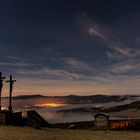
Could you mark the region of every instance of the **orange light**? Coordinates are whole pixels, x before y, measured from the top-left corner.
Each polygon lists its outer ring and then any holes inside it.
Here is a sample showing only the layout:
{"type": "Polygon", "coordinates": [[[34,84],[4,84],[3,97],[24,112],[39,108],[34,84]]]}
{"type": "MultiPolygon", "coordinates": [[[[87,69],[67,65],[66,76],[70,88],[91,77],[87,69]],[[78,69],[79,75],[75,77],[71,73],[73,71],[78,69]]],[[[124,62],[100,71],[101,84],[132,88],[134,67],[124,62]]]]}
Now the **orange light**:
{"type": "Polygon", "coordinates": [[[125,120],[127,121],[123,121],[115,122],[111,123],[111,129],[120,129],[127,128],[129,126],[135,126],[136,122],[135,120],[125,120]]]}
{"type": "Polygon", "coordinates": [[[67,104],[55,103],[47,103],[45,104],[38,104],[34,106],[39,107],[45,107],[43,108],[54,107],[52,108],[57,107],[61,107],[66,105],[67,104]]]}
{"type": "Polygon", "coordinates": [[[104,107],[102,106],[104,105],[99,103],[94,106],[97,108],[99,108],[104,107]]]}

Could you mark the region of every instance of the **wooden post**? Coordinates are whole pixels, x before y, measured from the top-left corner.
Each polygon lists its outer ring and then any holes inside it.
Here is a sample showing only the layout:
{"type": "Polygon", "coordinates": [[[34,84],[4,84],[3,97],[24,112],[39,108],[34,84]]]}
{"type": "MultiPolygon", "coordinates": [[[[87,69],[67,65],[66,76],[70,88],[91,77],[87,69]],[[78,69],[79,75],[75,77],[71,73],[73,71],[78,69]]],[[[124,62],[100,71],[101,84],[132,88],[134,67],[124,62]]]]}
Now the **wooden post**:
{"type": "Polygon", "coordinates": [[[7,77],[2,77],[2,72],[0,72],[0,111],[1,109],[1,96],[3,85],[3,80],[7,77]]]}
{"type": "Polygon", "coordinates": [[[12,96],[13,86],[14,82],[15,82],[17,81],[12,79],[12,75],[10,75],[10,80],[9,80],[5,82],[9,82],[10,86],[9,93],[9,111],[12,111],[12,96]]]}

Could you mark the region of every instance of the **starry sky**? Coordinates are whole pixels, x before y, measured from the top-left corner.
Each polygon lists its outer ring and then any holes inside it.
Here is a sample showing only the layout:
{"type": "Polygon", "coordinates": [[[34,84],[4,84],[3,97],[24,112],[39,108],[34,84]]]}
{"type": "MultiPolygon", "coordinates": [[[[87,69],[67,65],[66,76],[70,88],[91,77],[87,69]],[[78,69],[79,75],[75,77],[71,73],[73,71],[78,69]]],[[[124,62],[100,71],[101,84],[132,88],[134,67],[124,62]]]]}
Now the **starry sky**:
{"type": "MultiPolygon", "coordinates": [[[[68,95],[72,94],[81,95],[102,94],[113,95],[140,94],[140,15],[140,2],[137,0],[19,0],[0,0],[0,71],[2,71],[4,76],[8,77],[11,73],[17,81],[15,85],[14,95],[19,95],[23,94],[27,95],[32,94],[39,94],[52,96],[57,95],[68,95]]],[[[8,95],[8,85],[4,82],[3,92],[3,96],[8,95]]]]}

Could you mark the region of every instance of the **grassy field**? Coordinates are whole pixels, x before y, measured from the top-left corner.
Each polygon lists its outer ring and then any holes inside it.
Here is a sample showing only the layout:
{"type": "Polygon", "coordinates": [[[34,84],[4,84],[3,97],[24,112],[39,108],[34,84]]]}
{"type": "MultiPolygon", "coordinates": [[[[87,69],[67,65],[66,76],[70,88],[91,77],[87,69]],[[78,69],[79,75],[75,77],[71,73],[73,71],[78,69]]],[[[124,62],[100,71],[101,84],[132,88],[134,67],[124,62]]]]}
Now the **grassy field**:
{"type": "Polygon", "coordinates": [[[0,126],[0,140],[140,140],[140,132],[124,131],[96,131],[78,130],[72,130],[54,129],[50,129],[36,130],[32,128],[26,127],[22,127],[4,126],[0,126]]]}

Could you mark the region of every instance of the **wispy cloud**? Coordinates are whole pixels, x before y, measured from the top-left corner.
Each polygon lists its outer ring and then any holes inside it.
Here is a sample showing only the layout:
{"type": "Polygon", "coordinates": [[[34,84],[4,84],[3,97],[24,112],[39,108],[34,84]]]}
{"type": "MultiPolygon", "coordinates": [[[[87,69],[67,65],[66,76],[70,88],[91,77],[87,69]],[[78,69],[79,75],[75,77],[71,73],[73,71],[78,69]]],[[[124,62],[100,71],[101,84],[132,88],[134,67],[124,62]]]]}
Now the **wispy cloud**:
{"type": "Polygon", "coordinates": [[[0,66],[4,66],[13,67],[28,67],[35,66],[37,64],[29,63],[25,63],[19,62],[13,63],[15,62],[11,63],[13,62],[0,62],[0,66]]]}
{"type": "Polygon", "coordinates": [[[86,71],[94,69],[86,62],[84,62],[80,60],[73,58],[62,58],[60,59],[62,63],[64,62],[63,66],[64,65],[67,69],[70,69],[76,71],[76,70],[79,71],[86,71]]]}
{"type": "Polygon", "coordinates": [[[23,58],[14,56],[6,56],[4,57],[12,60],[18,60],[16,61],[20,60],[19,61],[23,60],[23,58]]]}
{"type": "Polygon", "coordinates": [[[121,55],[125,57],[132,57],[138,55],[140,55],[140,51],[138,50],[132,49],[134,48],[129,48],[124,45],[124,43],[123,43],[117,39],[113,39],[112,35],[113,36],[112,34],[111,36],[111,33],[107,35],[99,30],[98,28],[100,28],[99,26],[97,27],[90,27],[88,31],[89,35],[93,37],[97,37],[103,41],[107,43],[108,47],[110,48],[121,55]]]}
{"type": "MultiPolygon", "coordinates": [[[[120,39],[115,36],[115,33],[110,30],[108,26],[103,25],[99,23],[94,22],[90,17],[85,14],[81,14],[83,15],[79,17],[81,18],[78,18],[78,24],[79,22],[82,26],[92,38],[103,42],[106,43],[106,44],[113,52],[114,50],[114,54],[118,55],[119,54],[121,58],[124,57],[131,57],[140,56],[140,50],[137,50],[131,47],[126,46],[124,42],[120,41],[120,39]]],[[[114,57],[114,55],[111,56],[114,57]]]]}
{"type": "Polygon", "coordinates": [[[88,31],[89,35],[93,36],[98,37],[106,41],[106,37],[99,31],[98,31],[97,27],[93,26],[95,27],[88,28],[90,29],[88,31]]]}
{"type": "MultiPolygon", "coordinates": [[[[79,77],[79,80],[74,79],[76,78],[71,78],[76,75],[75,73],[74,76],[71,72],[71,74],[63,71],[56,71],[46,70],[45,72],[46,74],[44,79],[34,75],[34,76],[31,77],[27,76],[27,78],[20,78],[16,78],[18,82],[16,84],[16,93],[24,92],[25,94],[32,93],[38,93],[52,95],[59,95],[78,94],[82,95],[87,94],[139,94],[139,93],[140,87],[139,89],[140,76],[123,76],[125,75],[119,76],[115,76],[108,74],[104,74],[96,76],[91,76],[79,75],[77,74],[77,77],[79,77]],[[49,79],[49,75],[53,75],[54,79],[50,78],[49,79]],[[58,76],[60,78],[55,78],[58,76]],[[84,77],[84,79],[81,78],[84,77]]],[[[30,76],[30,73],[26,73],[23,74],[29,74],[30,76]]],[[[35,73],[39,74],[38,71],[35,73]]],[[[41,73],[39,73],[43,75],[45,74],[41,73]]],[[[22,75],[22,72],[18,72],[21,73],[22,75]]]]}
{"type": "Polygon", "coordinates": [[[81,74],[71,73],[65,70],[61,69],[54,69],[44,68],[40,68],[42,69],[32,70],[24,70],[16,71],[16,74],[20,74],[26,76],[26,75],[29,76],[38,76],[42,78],[43,77],[49,79],[62,80],[66,79],[71,80],[77,80],[84,79],[87,77],[81,74]]]}
{"type": "Polygon", "coordinates": [[[130,73],[130,71],[132,75],[139,73],[140,73],[140,62],[137,60],[129,60],[127,61],[122,62],[115,64],[111,65],[110,67],[110,71],[114,73],[121,74],[130,73]]]}

